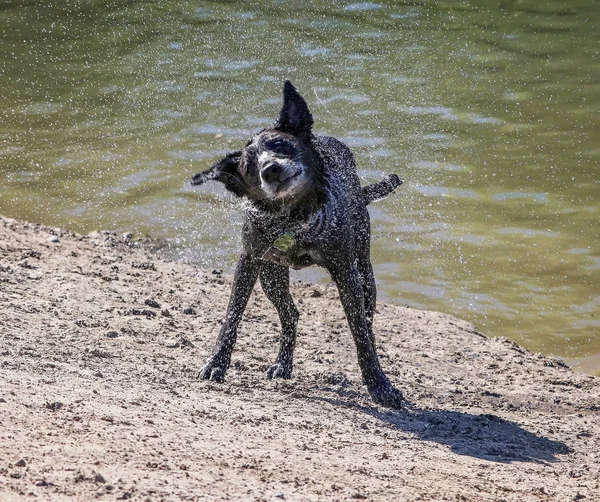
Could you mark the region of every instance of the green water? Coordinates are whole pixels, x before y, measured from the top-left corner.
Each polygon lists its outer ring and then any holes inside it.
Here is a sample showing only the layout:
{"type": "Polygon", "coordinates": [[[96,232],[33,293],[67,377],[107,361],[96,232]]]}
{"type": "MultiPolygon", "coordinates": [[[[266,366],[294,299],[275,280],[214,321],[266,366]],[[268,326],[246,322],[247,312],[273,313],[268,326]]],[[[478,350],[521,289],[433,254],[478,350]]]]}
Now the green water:
{"type": "Polygon", "coordinates": [[[309,101],[318,131],[339,137],[353,148],[365,183],[393,171],[406,181],[396,195],[373,205],[373,255],[381,299],[415,307],[444,311],[474,321],[485,334],[507,336],[533,350],[573,358],[600,354],[600,267],[598,166],[600,159],[600,1],[515,1],[307,2],[57,1],[5,1],[0,4],[0,214],[87,232],[97,229],[144,233],[168,242],[166,251],[184,260],[230,270],[240,247],[237,203],[216,186],[193,189],[186,183],[189,177],[273,122],[280,106],[282,81],[289,77],[309,101]]]}

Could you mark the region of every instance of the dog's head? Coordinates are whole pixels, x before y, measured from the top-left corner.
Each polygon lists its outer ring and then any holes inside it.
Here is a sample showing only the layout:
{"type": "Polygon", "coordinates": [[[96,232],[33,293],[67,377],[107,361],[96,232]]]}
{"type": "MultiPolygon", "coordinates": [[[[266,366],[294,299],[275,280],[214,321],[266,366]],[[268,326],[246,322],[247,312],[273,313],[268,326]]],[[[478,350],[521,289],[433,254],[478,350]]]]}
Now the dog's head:
{"type": "Polygon", "coordinates": [[[263,130],[249,141],[243,150],[230,153],[206,171],[193,175],[192,184],[198,185],[210,180],[215,180],[224,183],[226,189],[238,196],[244,196],[252,201],[261,203],[274,208],[293,205],[305,199],[315,192],[320,162],[311,145],[313,119],[306,102],[290,82],[286,80],[283,91],[283,107],[273,128],[263,130]]]}

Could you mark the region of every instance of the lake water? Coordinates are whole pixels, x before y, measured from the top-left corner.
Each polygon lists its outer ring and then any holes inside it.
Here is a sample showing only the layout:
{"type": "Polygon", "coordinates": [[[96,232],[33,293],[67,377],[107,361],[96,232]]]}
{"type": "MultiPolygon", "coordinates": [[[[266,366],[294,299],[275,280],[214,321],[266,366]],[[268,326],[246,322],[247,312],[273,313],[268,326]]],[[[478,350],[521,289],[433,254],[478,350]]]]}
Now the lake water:
{"type": "MultiPolygon", "coordinates": [[[[240,248],[238,204],[215,185],[193,189],[186,181],[228,151],[239,148],[255,131],[272,124],[280,108],[282,80],[290,78],[310,104],[318,132],[337,136],[353,148],[365,184],[393,171],[406,181],[394,196],[372,205],[374,262],[381,299],[413,307],[444,311],[472,321],[486,334],[507,336],[531,349],[572,359],[586,357],[587,371],[600,370],[600,243],[599,239],[600,87],[600,2],[511,0],[495,2],[474,1],[347,2],[337,1],[193,2],[116,0],[43,2],[3,1],[0,5],[0,214],[85,232],[96,230],[131,231],[166,241],[165,251],[181,259],[231,271],[240,248]]],[[[327,281],[317,270],[307,276],[327,281]]]]}

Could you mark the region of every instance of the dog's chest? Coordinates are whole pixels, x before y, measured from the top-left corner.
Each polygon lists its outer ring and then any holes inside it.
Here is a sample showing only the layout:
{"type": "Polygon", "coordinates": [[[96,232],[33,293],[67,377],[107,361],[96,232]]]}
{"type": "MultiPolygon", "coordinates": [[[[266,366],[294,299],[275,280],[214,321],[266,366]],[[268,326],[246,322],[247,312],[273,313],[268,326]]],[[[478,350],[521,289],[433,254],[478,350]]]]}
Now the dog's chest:
{"type": "Polygon", "coordinates": [[[250,224],[245,226],[243,234],[244,248],[254,256],[263,260],[298,269],[321,263],[321,254],[313,239],[307,238],[310,233],[310,227],[302,224],[289,226],[269,225],[254,225],[250,224]]]}
{"type": "Polygon", "coordinates": [[[287,266],[297,270],[319,263],[319,252],[313,249],[308,249],[295,245],[285,249],[282,249],[274,243],[275,245],[268,247],[262,255],[261,259],[287,266]]]}

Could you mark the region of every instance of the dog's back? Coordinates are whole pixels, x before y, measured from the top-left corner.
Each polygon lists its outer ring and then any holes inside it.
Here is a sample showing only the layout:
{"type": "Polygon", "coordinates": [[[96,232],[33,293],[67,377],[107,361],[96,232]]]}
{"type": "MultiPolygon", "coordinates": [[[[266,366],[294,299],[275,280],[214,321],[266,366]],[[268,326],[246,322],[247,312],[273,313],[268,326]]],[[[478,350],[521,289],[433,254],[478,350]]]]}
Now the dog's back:
{"type": "Polygon", "coordinates": [[[323,160],[325,171],[325,176],[336,180],[335,182],[345,189],[350,191],[352,196],[357,194],[360,189],[360,183],[357,175],[354,157],[350,149],[343,143],[335,138],[327,136],[315,136],[313,139],[313,145],[323,160]]]}
{"type": "Polygon", "coordinates": [[[343,143],[335,138],[326,136],[314,136],[313,141],[313,146],[323,160],[324,168],[323,178],[330,196],[340,200],[335,203],[348,211],[350,217],[364,219],[366,213],[366,205],[361,190],[360,181],[356,172],[356,166],[354,157],[350,149],[343,143]]]}

